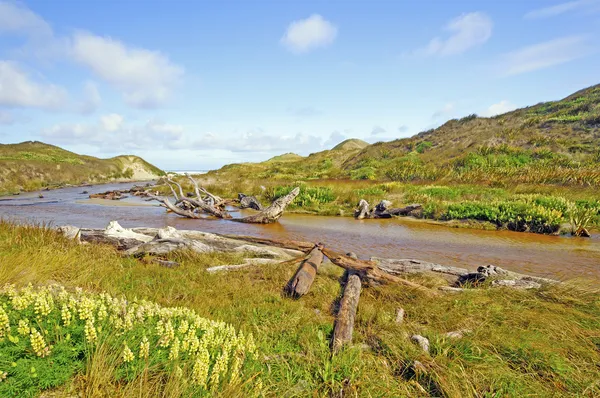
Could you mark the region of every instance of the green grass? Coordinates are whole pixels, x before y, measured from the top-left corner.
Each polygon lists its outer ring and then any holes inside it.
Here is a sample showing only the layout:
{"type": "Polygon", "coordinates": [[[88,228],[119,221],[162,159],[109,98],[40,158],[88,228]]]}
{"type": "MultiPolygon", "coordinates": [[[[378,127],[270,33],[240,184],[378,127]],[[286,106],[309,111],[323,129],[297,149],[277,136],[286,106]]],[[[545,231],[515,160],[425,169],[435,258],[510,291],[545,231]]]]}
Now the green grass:
{"type": "MultiPolygon", "coordinates": [[[[104,291],[131,301],[148,300],[165,307],[186,307],[205,318],[223,321],[247,335],[254,334],[258,355],[244,364],[238,386],[221,385],[214,395],[241,396],[258,391],[264,396],[340,396],[398,396],[494,397],[507,396],[597,396],[600,392],[598,364],[600,360],[600,295],[580,283],[548,288],[532,292],[482,288],[462,295],[445,295],[434,300],[404,287],[386,286],[363,289],[355,327],[354,344],[333,357],[329,348],[341,270],[330,265],[323,265],[309,294],[298,300],[284,298],[280,291],[295,269],[289,265],[267,265],[232,273],[212,274],[204,272],[207,266],[240,261],[234,257],[222,254],[195,255],[183,253],[172,255],[182,266],[168,270],[149,261],[122,258],[110,247],[74,244],[48,230],[2,223],[0,227],[0,286],[10,282],[18,287],[59,283],[69,291],[79,287],[93,296],[104,291]],[[408,338],[416,332],[431,339],[431,355],[424,354],[408,338]],[[465,328],[473,330],[460,340],[444,337],[446,332],[465,328]],[[406,309],[406,321],[400,325],[394,322],[397,307],[406,309]],[[425,372],[415,371],[413,364],[416,359],[423,364],[425,372]]],[[[63,362],[52,362],[52,356],[36,358],[35,373],[41,377],[51,363],[55,373],[48,377],[64,391],[83,391],[88,397],[107,393],[111,396],[189,396],[179,383],[174,383],[165,358],[144,377],[123,375],[122,346],[109,344],[74,360],[68,350],[60,354],[63,362]]],[[[14,378],[21,382],[32,379],[27,369],[9,367],[6,382],[14,378]]],[[[414,275],[413,279],[430,287],[443,283],[436,279],[414,275]]],[[[0,346],[1,354],[12,344],[6,340],[0,346]]],[[[0,366],[7,366],[3,354],[0,366]]]]}

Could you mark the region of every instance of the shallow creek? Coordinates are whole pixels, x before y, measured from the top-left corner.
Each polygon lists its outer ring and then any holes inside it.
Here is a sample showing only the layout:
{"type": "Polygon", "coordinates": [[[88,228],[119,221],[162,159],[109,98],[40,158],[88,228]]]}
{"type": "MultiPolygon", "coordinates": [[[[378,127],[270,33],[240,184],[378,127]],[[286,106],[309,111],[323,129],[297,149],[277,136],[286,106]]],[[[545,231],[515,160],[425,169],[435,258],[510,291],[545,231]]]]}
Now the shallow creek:
{"type": "MultiPolygon", "coordinates": [[[[190,229],[208,232],[259,236],[273,238],[304,240],[324,243],[333,249],[342,252],[354,251],[361,259],[373,256],[393,258],[413,258],[473,269],[480,265],[492,264],[518,272],[561,279],[568,279],[580,277],[600,279],[600,236],[596,235],[589,239],[581,239],[504,231],[485,231],[433,225],[426,222],[407,218],[359,221],[346,217],[326,217],[285,213],[278,223],[270,225],[247,224],[209,218],[197,220],[186,219],[168,213],[155,202],[147,202],[141,198],[131,196],[119,201],[92,199],[82,192],[96,193],[114,189],[129,189],[134,183],[96,185],[92,187],[77,187],[41,192],[44,198],[38,198],[39,192],[23,194],[16,196],[0,197],[0,218],[25,222],[49,223],[55,225],[74,225],[82,227],[103,228],[112,220],[117,220],[125,227],[158,227],[171,226],[181,229],[190,229]]],[[[250,213],[232,209],[232,216],[239,217],[250,213]]]]}

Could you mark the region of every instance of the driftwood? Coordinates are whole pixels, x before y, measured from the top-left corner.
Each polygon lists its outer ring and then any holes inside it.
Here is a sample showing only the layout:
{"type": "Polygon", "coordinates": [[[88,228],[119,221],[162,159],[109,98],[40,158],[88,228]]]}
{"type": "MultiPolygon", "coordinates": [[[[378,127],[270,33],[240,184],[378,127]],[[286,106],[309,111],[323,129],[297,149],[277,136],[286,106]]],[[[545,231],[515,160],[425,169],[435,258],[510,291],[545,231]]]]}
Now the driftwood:
{"type": "Polygon", "coordinates": [[[260,244],[255,244],[241,240],[233,239],[214,234],[194,231],[177,230],[171,227],[159,229],[155,228],[137,228],[129,229],[121,227],[116,221],[112,221],[105,229],[82,229],[70,226],[61,226],[57,230],[70,239],[75,239],[85,243],[98,243],[109,244],[115,247],[125,255],[139,257],[145,255],[163,256],[175,250],[188,250],[201,253],[216,251],[246,254],[250,254],[253,258],[247,261],[259,263],[264,259],[278,262],[291,260],[296,261],[298,256],[302,256],[304,252],[260,244]]]}
{"type": "Polygon", "coordinates": [[[323,260],[322,244],[316,244],[305,260],[302,262],[293,276],[284,287],[284,292],[288,295],[292,297],[298,298],[306,294],[309,290],[315,278],[319,267],[323,260]]]}
{"type": "Polygon", "coordinates": [[[168,177],[166,181],[176,201],[174,205],[168,198],[155,195],[146,191],[146,196],[152,200],[158,201],[170,211],[180,216],[194,219],[203,218],[196,212],[199,210],[221,219],[231,219],[238,222],[266,224],[276,222],[282,215],[285,209],[295,198],[299,193],[299,188],[297,187],[287,194],[277,199],[268,207],[264,209],[256,200],[257,206],[262,207],[259,213],[242,218],[235,219],[223,208],[228,201],[210,193],[206,189],[199,187],[197,182],[188,174],[187,175],[195,188],[196,199],[188,198],[183,192],[181,185],[168,177]],[[177,193],[171,184],[177,185],[179,192],[179,196],[177,193]],[[205,194],[207,198],[202,198],[201,194],[205,194]]]}
{"type": "Polygon", "coordinates": [[[127,195],[124,195],[124,192],[117,190],[113,190],[115,191],[108,191],[100,193],[92,194],[88,195],[90,199],[95,198],[111,200],[118,200],[122,199],[127,198],[127,195]]]}
{"type": "Polygon", "coordinates": [[[385,200],[380,201],[372,210],[369,210],[369,204],[366,200],[362,199],[359,202],[354,214],[356,219],[366,219],[364,218],[372,219],[391,218],[394,216],[403,216],[410,215],[414,211],[422,208],[421,204],[412,204],[402,208],[390,208],[392,202],[385,200]]]}
{"type": "Polygon", "coordinates": [[[360,219],[369,218],[369,205],[367,201],[363,199],[361,199],[358,204],[358,208],[355,210],[355,214],[354,215],[356,219],[360,219]]]}
{"type": "Polygon", "coordinates": [[[263,210],[263,207],[256,197],[252,196],[248,196],[242,193],[238,193],[238,199],[240,203],[240,208],[243,209],[249,208],[260,211],[263,210]]]}
{"type": "Polygon", "coordinates": [[[349,271],[352,271],[359,275],[363,282],[372,283],[395,283],[407,286],[420,291],[431,296],[436,296],[437,293],[426,287],[410,281],[392,275],[380,269],[375,262],[355,259],[332,251],[326,248],[322,250],[332,263],[349,271]]]}
{"type": "Polygon", "coordinates": [[[491,265],[478,267],[476,272],[471,272],[465,268],[446,266],[430,262],[412,259],[390,259],[375,257],[371,257],[371,261],[374,261],[380,269],[390,274],[395,275],[429,272],[440,274],[456,285],[453,289],[469,284],[476,285],[492,279],[492,286],[506,286],[518,288],[534,288],[539,287],[543,284],[555,284],[560,282],[551,279],[526,275],[505,270],[499,267],[491,265]]]}
{"type": "Polygon", "coordinates": [[[241,240],[252,243],[268,245],[283,248],[301,251],[302,252],[307,253],[314,248],[315,244],[310,242],[290,240],[280,240],[258,237],[247,236],[241,235],[236,235],[224,234],[220,236],[222,236],[233,239],[241,240]]]}
{"type": "Polygon", "coordinates": [[[285,209],[296,197],[300,191],[299,187],[296,187],[289,193],[277,199],[268,207],[254,215],[234,220],[237,221],[247,223],[259,223],[266,224],[276,222],[282,215],[285,209]]]}
{"type": "Polygon", "coordinates": [[[243,264],[215,266],[207,268],[206,271],[210,273],[213,273],[225,271],[232,271],[241,269],[256,265],[263,264],[273,264],[280,263],[276,260],[270,259],[253,258],[251,259],[246,259],[247,261],[243,264]]]}
{"type": "Polygon", "coordinates": [[[361,281],[359,276],[355,273],[349,272],[344,288],[334,327],[332,346],[334,352],[338,351],[343,345],[352,341],[354,324],[361,291],[361,281]]]}
{"type": "MultiPolygon", "coordinates": [[[[76,234],[81,242],[88,242],[108,244],[113,246],[120,250],[128,250],[134,247],[152,240],[152,238],[142,234],[137,233],[122,227],[115,221],[111,221],[104,230],[83,229],[79,229],[78,233],[76,234]]],[[[73,228],[63,227],[65,232],[67,231],[70,235],[74,234],[73,228]]]]}

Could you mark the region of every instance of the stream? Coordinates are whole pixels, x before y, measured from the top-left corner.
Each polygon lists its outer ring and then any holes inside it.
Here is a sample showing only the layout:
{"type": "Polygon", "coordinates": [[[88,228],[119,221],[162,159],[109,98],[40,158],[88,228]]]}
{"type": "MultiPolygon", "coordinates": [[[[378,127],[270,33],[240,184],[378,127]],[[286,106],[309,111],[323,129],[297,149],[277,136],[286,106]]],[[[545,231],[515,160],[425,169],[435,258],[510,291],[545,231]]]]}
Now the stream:
{"type": "MultiPolygon", "coordinates": [[[[372,256],[392,258],[412,258],[473,269],[480,265],[492,264],[517,272],[564,280],[578,277],[600,279],[600,236],[596,235],[589,239],[553,236],[507,231],[488,231],[447,227],[409,218],[363,220],[358,221],[348,217],[328,217],[285,213],[278,223],[268,225],[248,224],[210,218],[202,219],[187,219],[168,213],[155,202],[148,202],[143,198],[131,196],[119,201],[92,199],[82,192],[95,193],[118,189],[125,190],[136,184],[132,183],[99,184],[91,187],[73,187],[41,192],[26,193],[21,195],[0,197],[0,218],[20,222],[58,225],[72,225],[91,228],[103,228],[112,220],[117,220],[123,227],[157,227],[172,226],[179,229],[201,230],[207,232],[259,236],[268,238],[289,239],[322,242],[334,250],[345,253],[353,250],[361,259],[372,256]],[[45,197],[39,198],[40,193],[45,197]]],[[[234,218],[252,214],[251,210],[229,209],[234,218]]]]}

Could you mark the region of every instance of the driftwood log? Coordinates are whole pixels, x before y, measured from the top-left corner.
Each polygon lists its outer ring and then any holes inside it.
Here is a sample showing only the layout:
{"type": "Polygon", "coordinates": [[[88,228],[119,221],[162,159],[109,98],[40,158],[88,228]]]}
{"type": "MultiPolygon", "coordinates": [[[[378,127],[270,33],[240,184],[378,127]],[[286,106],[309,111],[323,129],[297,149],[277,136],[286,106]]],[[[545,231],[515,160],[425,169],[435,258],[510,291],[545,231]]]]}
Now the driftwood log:
{"type": "Polygon", "coordinates": [[[369,204],[366,200],[362,199],[359,202],[354,214],[356,219],[372,219],[391,218],[394,216],[404,216],[409,215],[414,211],[421,209],[421,204],[413,204],[400,208],[390,208],[392,202],[385,200],[380,201],[372,210],[369,210],[369,204]]]}
{"type": "Polygon", "coordinates": [[[349,271],[356,273],[360,277],[363,282],[370,283],[394,283],[406,286],[420,291],[431,296],[437,296],[438,293],[424,286],[398,277],[390,274],[380,269],[375,262],[356,259],[337,253],[326,248],[325,247],[322,251],[332,263],[349,271]]]}
{"type": "Polygon", "coordinates": [[[247,223],[257,223],[266,224],[276,222],[282,215],[285,209],[296,197],[300,193],[300,188],[296,187],[289,193],[277,199],[269,206],[256,214],[239,219],[234,219],[237,221],[247,223]]]}
{"type": "Polygon", "coordinates": [[[90,200],[91,199],[95,198],[99,199],[114,200],[120,200],[126,198],[128,197],[124,193],[124,191],[115,190],[113,191],[108,191],[100,193],[92,194],[89,195],[90,200]]]}
{"type": "Polygon", "coordinates": [[[183,190],[180,184],[170,178],[166,178],[165,182],[169,187],[176,201],[175,204],[171,202],[168,197],[161,197],[146,191],[146,196],[151,200],[155,200],[159,202],[170,211],[180,216],[195,219],[203,218],[199,212],[200,211],[221,219],[230,219],[237,222],[266,224],[276,222],[282,216],[285,209],[296,197],[299,193],[299,188],[297,187],[287,194],[277,199],[267,208],[263,208],[257,200],[255,200],[255,206],[260,208],[260,211],[256,214],[241,218],[234,219],[224,208],[228,201],[213,194],[198,185],[197,181],[187,174],[194,187],[196,198],[194,199],[184,195],[183,190]],[[173,184],[178,188],[179,193],[174,189],[173,184]],[[201,194],[205,195],[204,199],[201,194]]]}
{"type": "Polygon", "coordinates": [[[295,273],[285,286],[284,291],[287,295],[296,298],[298,298],[306,294],[309,290],[315,278],[319,268],[324,258],[322,250],[323,246],[317,243],[308,255],[306,259],[302,262],[295,273]]]}
{"type": "Polygon", "coordinates": [[[248,196],[242,193],[238,193],[238,199],[240,203],[240,207],[241,209],[245,209],[250,208],[259,211],[263,210],[263,206],[262,205],[255,196],[248,196]]]}
{"type": "Polygon", "coordinates": [[[332,348],[334,352],[338,351],[343,345],[352,341],[355,318],[357,312],[359,300],[361,292],[361,281],[359,276],[353,272],[348,272],[343,292],[335,322],[332,343],[332,348]]]}

